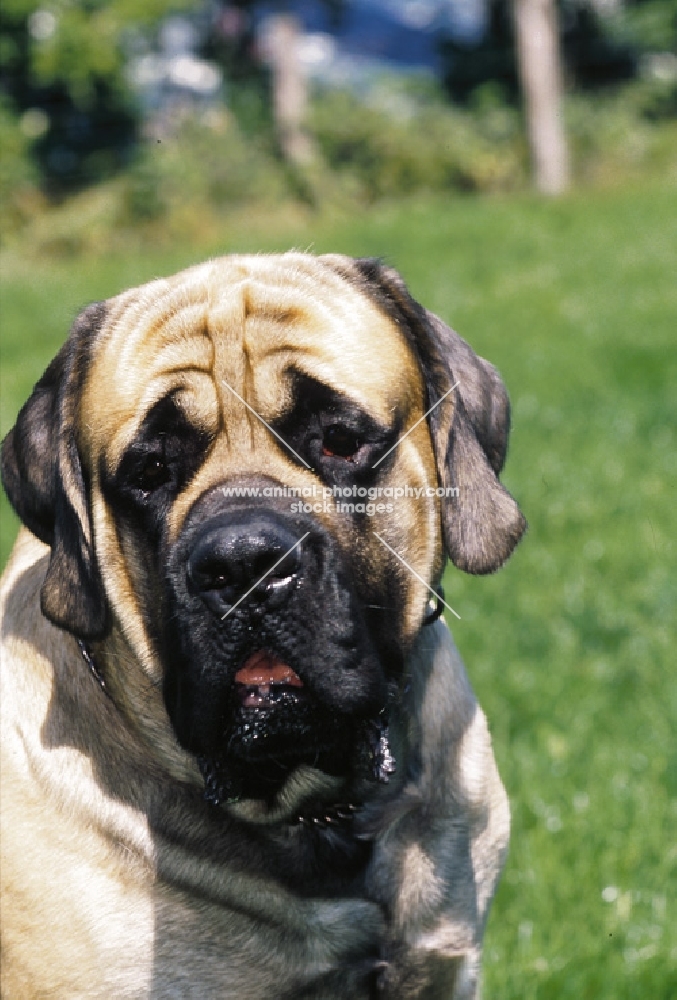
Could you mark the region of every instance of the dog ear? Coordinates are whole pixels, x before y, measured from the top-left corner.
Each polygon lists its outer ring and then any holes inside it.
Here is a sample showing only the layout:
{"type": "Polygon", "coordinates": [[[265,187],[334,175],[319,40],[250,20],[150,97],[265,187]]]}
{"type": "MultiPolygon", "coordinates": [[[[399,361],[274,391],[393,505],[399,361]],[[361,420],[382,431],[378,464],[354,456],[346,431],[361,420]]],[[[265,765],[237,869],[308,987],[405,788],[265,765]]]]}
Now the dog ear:
{"type": "Polygon", "coordinates": [[[106,624],[106,604],[103,586],[96,562],[87,490],[76,439],[79,400],[91,346],[105,316],[105,304],[97,303],[86,308],[75,321],[68,340],[49,366],[20,412],[15,425],[5,438],[2,448],[2,480],[11,503],[23,523],[41,540],[51,547],[50,561],[41,592],[41,610],[50,621],[82,638],[95,638],[104,633],[106,624]]]}
{"type": "Polygon", "coordinates": [[[442,499],[442,524],[445,546],[451,559],[458,568],[473,574],[490,573],[499,568],[509,556],[526,529],[526,522],[516,502],[498,479],[506,457],[510,420],[509,400],[504,386],[496,370],[485,360],[477,356],[467,343],[436,316],[423,308],[412,298],[399,274],[372,258],[354,262],[365,289],[398,324],[408,338],[419,360],[426,386],[428,420],[441,487],[458,489],[458,495],[442,499]]]}
{"type": "Polygon", "coordinates": [[[506,455],[510,423],[510,409],[508,395],[496,369],[474,353],[467,343],[433,314],[426,313],[428,330],[425,334],[433,337],[439,354],[448,368],[447,384],[455,387],[430,414],[429,419],[440,484],[445,488],[455,487],[458,495],[445,498],[442,504],[442,520],[446,548],[455,566],[467,572],[477,574],[493,572],[506,561],[526,529],[526,522],[515,500],[500,482],[498,476],[503,467],[506,455]]]}

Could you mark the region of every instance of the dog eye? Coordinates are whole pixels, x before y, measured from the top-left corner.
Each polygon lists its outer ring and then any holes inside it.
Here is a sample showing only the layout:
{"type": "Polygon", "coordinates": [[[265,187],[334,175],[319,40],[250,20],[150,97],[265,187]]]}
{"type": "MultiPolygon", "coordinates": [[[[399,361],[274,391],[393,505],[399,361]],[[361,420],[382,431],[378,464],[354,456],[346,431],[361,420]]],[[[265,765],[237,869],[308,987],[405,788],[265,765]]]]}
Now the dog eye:
{"type": "Polygon", "coordinates": [[[168,481],[171,477],[170,469],[161,456],[153,455],[147,457],[139,473],[137,480],[137,486],[144,491],[150,492],[157,489],[168,481]]]}
{"type": "Polygon", "coordinates": [[[356,454],[361,445],[360,439],[352,432],[338,425],[328,426],[324,431],[322,445],[322,455],[330,457],[339,457],[349,460],[356,454]]]}

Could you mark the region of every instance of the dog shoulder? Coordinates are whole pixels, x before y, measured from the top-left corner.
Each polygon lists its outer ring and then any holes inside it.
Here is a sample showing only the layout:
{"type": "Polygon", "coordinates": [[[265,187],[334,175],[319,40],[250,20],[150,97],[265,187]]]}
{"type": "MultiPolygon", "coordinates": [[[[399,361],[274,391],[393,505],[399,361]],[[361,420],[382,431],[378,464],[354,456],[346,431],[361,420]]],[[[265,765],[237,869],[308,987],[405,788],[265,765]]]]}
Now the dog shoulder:
{"type": "Polygon", "coordinates": [[[51,689],[51,674],[50,665],[64,641],[64,634],[48,623],[40,612],[40,590],[49,559],[49,548],[26,529],[22,527],[0,582],[0,639],[2,651],[3,717],[6,723],[9,712],[28,710],[32,718],[39,712],[39,705],[48,699],[51,689]],[[22,707],[20,703],[23,698],[28,699],[28,704],[22,707]]]}

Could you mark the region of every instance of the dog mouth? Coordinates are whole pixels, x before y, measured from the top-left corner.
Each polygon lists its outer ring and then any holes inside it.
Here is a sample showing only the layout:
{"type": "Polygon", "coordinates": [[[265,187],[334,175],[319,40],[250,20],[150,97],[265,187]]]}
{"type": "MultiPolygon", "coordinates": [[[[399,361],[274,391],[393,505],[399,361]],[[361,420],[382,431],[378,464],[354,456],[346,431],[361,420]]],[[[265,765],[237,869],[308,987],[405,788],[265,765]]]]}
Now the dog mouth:
{"type": "Polygon", "coordinates": [[[298,703],[305,695],[304,684],[298,674],[286,663],[274,654],[265,650],[257,650],[250,655],[235,675],[234,684],[237,703],[241,709],[263,710],[286,703],[291,704],[298,703]]]}
{"type": "Polygon", "coordinates": [[[333,774],[343,772],[352,737],[352,723],[321,704],[287,660],[269,649],[257,648],[249,653],[233,677],[230,701],[232,714],[223,734],[221,748],[197,758],[205,783],[205,798],[213,803],[244,798],[263,798],[271,801],[290,773],[301,764],[316,766],[333,774]]]}
{"type": "Polygon", "coordinates": [[[291,772],[300,765],[306,765],[336,777],[363,777],[387,783],[395,768],[390,748],[387,723],[382,716],[346,716],[321,703],[286,659],[268,649],[258,648],[248,654],[232,679],[231,714],[220,747],[197,757],[205,784],[204,798],[214,804],[246,798],[273,800],[291,772]]]}

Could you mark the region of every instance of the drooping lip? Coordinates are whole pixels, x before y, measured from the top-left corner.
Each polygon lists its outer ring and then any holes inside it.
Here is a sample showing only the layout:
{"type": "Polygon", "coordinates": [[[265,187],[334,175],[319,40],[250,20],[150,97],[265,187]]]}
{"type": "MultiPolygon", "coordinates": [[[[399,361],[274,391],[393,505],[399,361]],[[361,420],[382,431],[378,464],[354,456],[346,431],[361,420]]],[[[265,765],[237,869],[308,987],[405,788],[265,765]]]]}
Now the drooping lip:
{"type": "Polygon", "coordinates": [[[279,657],[266,650],[257,650],[249,656],[234,677],[235,688],[241,708],[262,708],[269,707],[289,695],[296,696],[305,685],[297,673],[279,657]]]}

